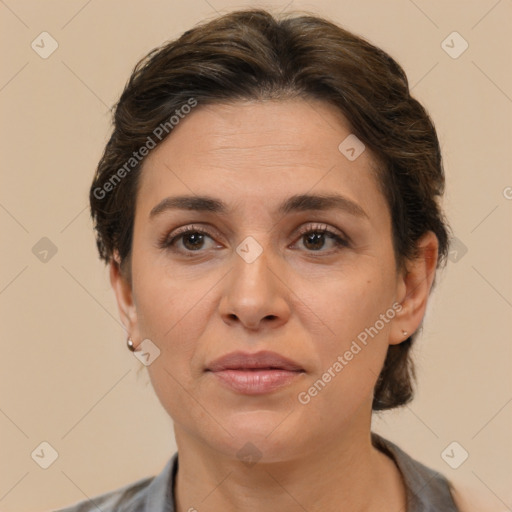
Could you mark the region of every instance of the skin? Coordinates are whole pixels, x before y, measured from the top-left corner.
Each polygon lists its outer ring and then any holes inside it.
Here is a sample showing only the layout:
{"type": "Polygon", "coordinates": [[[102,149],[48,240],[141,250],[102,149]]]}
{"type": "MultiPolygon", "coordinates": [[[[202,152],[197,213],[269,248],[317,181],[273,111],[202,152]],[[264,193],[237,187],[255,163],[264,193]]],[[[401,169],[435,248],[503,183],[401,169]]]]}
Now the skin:
{"type": "Polygon", "coordinates": [[[371,445],[370,429],[373,389],[390,344],[398,344],[421,325],[437,263],[437,237],[428,231],[419,242],[421,257],[407,263],[407,272],[396,272],[389,209],[372,172],[375,161],[368,149],[351,162],[337,148],[351,132],[347,121],[324,102],[299,100],[247,102],[198,107],[175,127],[172,134],[145,159],[137,198],[130,280],[113,261],[110,275],[122,318],[135,346],[149,338],[162,352],[148,368],[153,388],[173,421],[179,454],[179,467],[175,492],[177,511],[299,511],[405,511],[405,490],[395,463],[371,445]],[[212,360],[235,350],[250,352],[269,349],[297,361],[306,371],[286,386],[264,395],[247,397],[221,385],[216,377],[203,370],[212,360]],[[393,304],[401,304],[401,309],[340,372],[305,406],[297,400],[298,393],[308,390],[366,328],[373,325],[393,304]],[[360,206],[368,216],[359,218],[339,210],[275,213],[278,205],[293,194],[338,192],[360,206]],[[226,214],[168,209],[150,218],[150,211],[166,197],[183,194],[208,195],[223,200],[233,210],[226,214]],[[189,237],[176,240],[175,251],[158,246],[159,240],[188,224],[211,230],[197,252],[189,237]],[[348,236],[351,244],[339,248],[328,236],[314,245],[297,230],[319,224],[348,236]],[[236,253],[236,247],[249,235],[262,247],[263,253],[250,265],[236,253]],[[236,453],[250,441],[262,456],[255,465],[246,465],[236,453]]]}

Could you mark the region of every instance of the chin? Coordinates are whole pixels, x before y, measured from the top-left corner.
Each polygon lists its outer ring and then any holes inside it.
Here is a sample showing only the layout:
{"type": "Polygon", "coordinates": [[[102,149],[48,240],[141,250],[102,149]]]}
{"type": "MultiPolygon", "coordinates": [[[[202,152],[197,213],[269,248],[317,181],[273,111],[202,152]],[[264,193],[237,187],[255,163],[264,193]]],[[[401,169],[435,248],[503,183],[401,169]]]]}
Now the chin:
{"type": "MultiPolygon", "coordinates": [[[[298,434],[295,430],[293,422],[290,417],[286,418],[289,411],[253,410],[255,411],[237,412],[219,421],[232,436],[223,431],[224,435],[215,448],[233,457],[242,460],[245,456],[254,459],[258,458],[262,462],[276,462],[286,460],[297,454],[298,434]]],[[[215,441],[211,438],[206,441],[211,444],[215,441]]]]}

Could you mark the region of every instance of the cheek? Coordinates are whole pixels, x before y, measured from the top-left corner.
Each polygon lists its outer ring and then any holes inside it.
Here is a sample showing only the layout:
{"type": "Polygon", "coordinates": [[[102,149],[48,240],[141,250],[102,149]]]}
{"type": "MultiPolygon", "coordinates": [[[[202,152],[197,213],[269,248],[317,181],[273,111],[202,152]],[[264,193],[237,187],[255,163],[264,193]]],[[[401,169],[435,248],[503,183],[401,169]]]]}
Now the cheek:
{"type": "Polygon", "coordinates": [[[389,327],[395,315],[393,304],[393,282],[376,266],[371,271],[368,266],[365,273],[352,272],[324,287],[322,295],[308,295],[313,311],[318,311],[322,321],[327,327],[312,340],[311,350],[317,352],[319,364],[318,371],[310,377],[301,390],[304,394],[298,398],[299,403],[314,402],[314,407],[332,413],[332,406],[336,403],[335,414],[349,416],[358,405],[371,394],[387,352],[389,327]]]}
{"type": "Polygon", "coordinates": [[[190,411],[193,410],[194,421],[206,424],[211,420],[201,407],[197,407],[192,397],[199,396],[196,391],[197,381],[192,362],[208,316],[204,309],[207,304],[204,300],[204,290],[187,283],[187,293],[177,286],[175,279],[148,279],[139,289],[138,315],[141,337],[152,339],[160,349],[160,357],[147,367],[153,388],[163,407],[177,423],[186,423],[190,418],[190,411]]]}
{"type": "Polygon", "coordinates": [[[137,316],[141,335],[157,340],[163,345],[167,345],[168,341],[176,339],[184,329],[184,325],[190,323],[191,316],[197,318],[197,311],[201,309],[201,300],[204,296],[206,283],[202,280],[191,280],[184,273],[182,268],[167,264],[161,256],[156,257],[140,250],[137,254],[134,250],[133,261],[133,289],[136,302],[137,316]]]}
{"type": "MultiPolygon", "coordinates": [[[[361,333],[375,324],[384,313],[392,306],[395,286],[392,274],[386,266],[376,263],[375,258],[366,258],[365,264],[351,267],[332,275],[319,286],[318,290],[314,291],[312,286],[305,283],[301,293],[307,303],[312,304],[311,309],[319,316],[327,328],[329,342],[328,346],[336,348],[343,348],[361,333]]],[[[383,327],[379,324],[379,331],[387,331],[388,323],[383,327]]]]}

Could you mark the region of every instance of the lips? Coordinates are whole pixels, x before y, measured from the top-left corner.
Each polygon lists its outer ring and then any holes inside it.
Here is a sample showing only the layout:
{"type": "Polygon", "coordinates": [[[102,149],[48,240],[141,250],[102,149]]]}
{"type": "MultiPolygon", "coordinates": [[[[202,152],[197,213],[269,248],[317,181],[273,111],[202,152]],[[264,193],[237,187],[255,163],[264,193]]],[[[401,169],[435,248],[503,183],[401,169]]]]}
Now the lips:
{"type": "Polygon", "coordinates": [[[301,378],[305,371],[298,363],[274,352],[268,351],[261,351],[256,353],[232,352],[211,362],[205,370],[224,387],[237,394],[250,395],[262,395],[272,393],[287,387],[301,378]]]}
{"type": "Polygon", "coordinates": [[[303,372],[304,370],[299,364],[277,353],[269,351],[262,351],[252,354],[237,351],[230,353],[215,360],[207,366],[206,371],[217,372],[228,370],[250,371],[267,370],[283,370],[297,372],[303,372]]]}

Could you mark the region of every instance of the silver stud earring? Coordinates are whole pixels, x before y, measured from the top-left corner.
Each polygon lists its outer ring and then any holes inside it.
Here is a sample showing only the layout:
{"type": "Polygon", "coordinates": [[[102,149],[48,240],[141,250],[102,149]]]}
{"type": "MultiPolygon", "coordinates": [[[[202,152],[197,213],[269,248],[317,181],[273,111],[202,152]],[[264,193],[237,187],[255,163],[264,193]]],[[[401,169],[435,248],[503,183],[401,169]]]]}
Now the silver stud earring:
{"type": "Polygon", "coordinates": [[[131,338],[128,338],[127,341],[127,346],[129,350],[133,352],[135,351],[135,346],[134,348],[133,342],[131,338]]]}
{"type": "Polygon", "coordinates": [[[408,332],[406,330],[402,329],[402,334],[404,337],[408,335],[408,332]]]}

